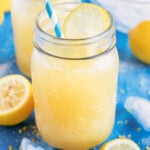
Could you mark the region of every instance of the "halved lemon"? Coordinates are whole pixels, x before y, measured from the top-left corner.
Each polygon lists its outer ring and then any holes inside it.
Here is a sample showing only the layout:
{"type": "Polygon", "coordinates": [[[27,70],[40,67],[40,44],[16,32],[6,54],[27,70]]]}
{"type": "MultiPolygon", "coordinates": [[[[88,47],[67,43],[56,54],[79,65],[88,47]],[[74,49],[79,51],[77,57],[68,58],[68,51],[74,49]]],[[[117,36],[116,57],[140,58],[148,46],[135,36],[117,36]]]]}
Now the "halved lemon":
{"type": "Polygon", "coordinates": [[[140,149],[136,143],[131,140],[127,139],[116,139],[114,140],[113,140],[109,142],[108,142],[101,147],[100,150],[140,150],[140,149]]]}
{"type": "Polygon", "coordinates": [[[0,79],[0,125],[15,125],[23,121],[29,116],[33,109],[33,100],[32,89],[31,84],[27,79],[20,75],[8,75],[8,76],[1,78],[0,79]]]}
{"type": "Polygon", "coordinates": [[[86,38],[90,37],[95,36],[103,32],[108,28],[110,24],[110,20],[109,13],[103,8],[94,4],[83,3],[81,4],[72,10],[66,18],[63,25],[63,30],[64,36],[65,38],[76,39],[86,38]]]}

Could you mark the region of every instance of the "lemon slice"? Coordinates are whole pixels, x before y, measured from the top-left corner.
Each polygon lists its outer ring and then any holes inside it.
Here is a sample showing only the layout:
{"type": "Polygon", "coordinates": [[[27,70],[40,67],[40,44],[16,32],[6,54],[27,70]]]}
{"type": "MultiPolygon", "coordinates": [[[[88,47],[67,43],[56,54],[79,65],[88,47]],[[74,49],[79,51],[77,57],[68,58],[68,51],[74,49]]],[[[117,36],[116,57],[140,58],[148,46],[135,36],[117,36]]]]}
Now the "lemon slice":
{"type": "Polygon", "coordinates": [[[82,3],[77,7],[72,10],[66,18],[63,25],[63,31],[65,38],[76,39],[86,38],[90,37],[95,36],[103,32],[109,27],[110,23],[110,18],[108,12],[104,9],[94,4],[88,4],[82,3]]]}
{"type": "Polygon", "coordinates": [[[127,139],[116,139],[114,140],[113,140],[109,142],[108,142],[101,147],[100,150],[140,150],[140,149],[136,143],[131,140],[127,139]]]}
{"type": "Polygon", "coordinates": [[[33,109],[33,100],[31,84],[27,79],[20,75],[10,75],[0,79],[0,125],[14,125],[19,123],[26,119],[32,111],[33,109]]]}

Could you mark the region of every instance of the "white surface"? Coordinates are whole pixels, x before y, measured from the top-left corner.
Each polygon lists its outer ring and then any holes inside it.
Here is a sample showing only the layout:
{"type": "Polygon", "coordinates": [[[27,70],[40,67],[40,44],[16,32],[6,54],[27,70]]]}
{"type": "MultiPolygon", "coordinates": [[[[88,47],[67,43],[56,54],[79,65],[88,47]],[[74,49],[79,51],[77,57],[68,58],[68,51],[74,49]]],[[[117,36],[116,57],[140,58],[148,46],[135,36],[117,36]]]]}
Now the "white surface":
{"type": "Polygon", "coordinates": [[[91,0],[91,2],[102,6],[108,10],[110,11],[113,16],[115,20],[115,24],[116,24],[118,30],[119,30],[126,33],[132,28],[138,24],[140,22],[144,20],[150,20],[150,0],[91,0]]]}

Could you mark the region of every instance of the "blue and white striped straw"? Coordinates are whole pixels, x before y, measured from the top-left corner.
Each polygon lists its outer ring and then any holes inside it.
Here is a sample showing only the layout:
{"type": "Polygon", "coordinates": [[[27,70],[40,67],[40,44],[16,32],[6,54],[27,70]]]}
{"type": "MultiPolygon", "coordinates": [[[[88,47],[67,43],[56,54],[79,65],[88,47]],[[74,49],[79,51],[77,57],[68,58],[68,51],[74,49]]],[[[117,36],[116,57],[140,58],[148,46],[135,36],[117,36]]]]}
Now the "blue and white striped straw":
{"type": "Polygon", "coordinates": [[[56,37],[61,38],[63,37],[63,34],[59,23],[55,12],[53,8],[50,0],[45,0],[45,4],[46,10],[50,19],[51,19],[52,24],[56,35],[56,37]]]}

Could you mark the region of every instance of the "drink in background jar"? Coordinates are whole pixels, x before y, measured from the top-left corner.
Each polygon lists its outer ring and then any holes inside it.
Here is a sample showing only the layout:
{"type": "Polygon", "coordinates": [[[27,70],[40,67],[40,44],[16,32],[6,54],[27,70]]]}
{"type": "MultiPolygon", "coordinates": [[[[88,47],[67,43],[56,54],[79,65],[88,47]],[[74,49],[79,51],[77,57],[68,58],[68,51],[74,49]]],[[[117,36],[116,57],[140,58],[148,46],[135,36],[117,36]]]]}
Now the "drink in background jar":
{"type": "MultiPolygon", "coordinates": [[[[12,0],[12,19],[14,34],[15,45],[16,51],[16,58],[17,64],[22,73],[23,73],[27,76],[30,77],[30,63],[31,55],[33,48],[33,36],[35,20],[36,15],[44,8],[43,0],[12,0]]],[[[60,3],[67,2],[73,2],[77,1],[78,2],[80,0],[53,0],[51,1],[55,4],[56,3],[62,2],[60,3]]]]}

